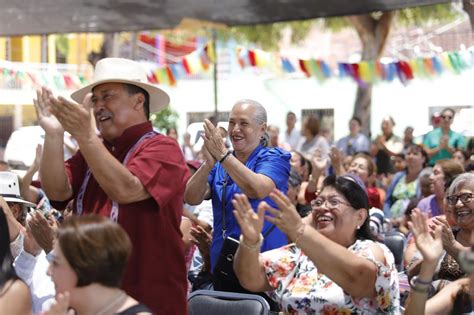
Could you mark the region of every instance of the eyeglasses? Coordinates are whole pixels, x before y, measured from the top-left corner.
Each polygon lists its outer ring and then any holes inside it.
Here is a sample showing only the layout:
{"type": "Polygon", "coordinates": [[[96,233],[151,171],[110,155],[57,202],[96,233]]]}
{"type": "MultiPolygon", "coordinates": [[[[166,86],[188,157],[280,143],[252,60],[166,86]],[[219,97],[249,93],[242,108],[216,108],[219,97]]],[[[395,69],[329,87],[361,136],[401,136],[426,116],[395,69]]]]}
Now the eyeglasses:
{"type": "Polygon", "coordinates": [[[473,198],[473,194],[471,193],[464,193],[457,195],[453,195],[446,197],[448,204],[453,206],[457,204],[460,199],[463,204],[467,204],[471,202],[473,198]]]}
{"type": "Polygon", "coordinates": [[[352,205],[336,198],[332,198],[324,200],[325,199],[320,198],[316,198],[310,202],[312,208],[320,208],[324,205],[326,208],[331,209],[335,209],[339,207],[339,205],[343,204],[352,207],[352,205]]]}
{"type": "Polygon", "coordinates": [[[454,116],[446,115],[441,115],[442,118],[446,120],[451,120],[453,117],[454,116]]]}

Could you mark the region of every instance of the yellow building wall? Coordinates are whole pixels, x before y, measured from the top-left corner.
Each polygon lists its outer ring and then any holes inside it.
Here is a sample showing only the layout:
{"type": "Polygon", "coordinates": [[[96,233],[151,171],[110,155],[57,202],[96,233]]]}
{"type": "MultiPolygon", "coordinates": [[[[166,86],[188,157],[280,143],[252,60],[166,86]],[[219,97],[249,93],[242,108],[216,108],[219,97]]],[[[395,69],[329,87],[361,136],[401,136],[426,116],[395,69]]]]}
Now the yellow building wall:
{"type": "Polygon", "coordinates": [[[79,34],[69,34],[68,37],[69,48],[67,58],[67,63],[72,64],[88,64],[88,54],[92,52],[92,51],[99,52],[101,48],[103,41],[103,34],[93,33],[88,34],[86,33],[81,33],[79,34]]]}
{"type": "Polygon", "coordinates": [[[40,63],[41,61],[41,36],[24,36],[23,41],[24,39],[25,46],[24,53],[24,57],[23,61],[25,62],[40,63]]]}
{"type": "Polygon", "coordinates": [[[47,41],[48,39],[48,63],[53,64],[57,63],[56,62],[56,35],[52,34],[53,35],[49,35],[47,41]]]}
{"type": "Polygon", "coordinates": [[[32,62],[37,63],[41,62],[41,36],[20,36],[16,37],[11,37],[11,55],[12,61],[21,62],[32,62]]]}
{"type": "MultiPolygon", "coordinates": [[[[87,57],[92,51],[99,52],[102,46],[103,40],[103,34],[97,33],[81,33],[79,34],[68,34],[69,49],[66,58],[67,63],[74,64],[87,64],[88,62],[87,57]]],[[[18,36],[14,37],[11,37],[11,61],[20,62],[32,62],[37,63],[41,62],[41,36],[18,36]]],[[[48,43],[47,59],[49,63],[56,63],[56,35],[48,35],[47,39],[48,43]]],[[[6,38],[0,38],[0,60],[6,60],[6,38]]]]}
{"type": "Polygon", "coordinates": [[[7,38],[3,37],[1,37],[0,40],[0,60],[5,60],[7,59],[6,52],[6,46],[7,38]]]}
{"type": "Polygon", "coordinates": [[[15,61],[19,62],[23,61],[23,40],[21,36],[16,36],[18,37],[11,37],[11,61],[15,61]]]}

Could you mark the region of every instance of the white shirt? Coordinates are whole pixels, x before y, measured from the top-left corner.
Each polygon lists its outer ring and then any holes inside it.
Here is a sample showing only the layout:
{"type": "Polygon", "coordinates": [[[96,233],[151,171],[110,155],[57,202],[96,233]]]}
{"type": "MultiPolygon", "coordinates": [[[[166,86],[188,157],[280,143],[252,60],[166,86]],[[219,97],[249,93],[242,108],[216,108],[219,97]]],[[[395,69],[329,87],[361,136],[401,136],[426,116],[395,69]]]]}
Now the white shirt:
{"type": "Polygon", "coordinates": [[[295,150],[300,142],[302,138],[300,131],[299,129],[293,128],[291,132],[288,134],[286,130],[284,133],[284,142],[290,145],[293,150],[295,150]]]}
{"type": "Polygon", "coordinates": [[[55,287],[51,277],[46,274],[49,267],[49,262],[52,258],[52,251],[47,255],[43,250],[38,256],[34,256],[22,250],[14,262],[14,267],[17,274],[29,287],[32,298],[32,310],[33,314],[37,314],[48,311],[55,299],[55,287]]]}

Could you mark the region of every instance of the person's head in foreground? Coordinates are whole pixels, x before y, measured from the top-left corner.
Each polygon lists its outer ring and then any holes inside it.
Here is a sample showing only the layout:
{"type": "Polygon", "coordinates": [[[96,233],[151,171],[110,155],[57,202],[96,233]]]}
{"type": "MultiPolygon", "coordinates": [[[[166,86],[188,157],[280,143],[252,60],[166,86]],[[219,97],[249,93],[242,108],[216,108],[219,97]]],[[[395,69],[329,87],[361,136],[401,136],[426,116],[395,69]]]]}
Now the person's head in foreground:
{"type": "Polygon", "coordinates": [[[114,313],[137,303],[124,292],[119,289],[132,247],[129,237],[119,225],[104,217],[93,215],[88,216],[74,216],[66,218],[57,232],[57,239],[54,245],[54,257],[48,270],[48,275],[50,275],[55,285],[57,297],[61,294],[69,294],[69,306],[76,310],[78,314],[114,313]]]}
{"type": "Polygon", "coordinates": [[[448,205],[453,215],[457,225],[462,229],[474,230],[474,202],[473,198],[474,194],[474,173],[463,173],[455,178],[451,184],[447,192],[446,199],[448,205]]]}

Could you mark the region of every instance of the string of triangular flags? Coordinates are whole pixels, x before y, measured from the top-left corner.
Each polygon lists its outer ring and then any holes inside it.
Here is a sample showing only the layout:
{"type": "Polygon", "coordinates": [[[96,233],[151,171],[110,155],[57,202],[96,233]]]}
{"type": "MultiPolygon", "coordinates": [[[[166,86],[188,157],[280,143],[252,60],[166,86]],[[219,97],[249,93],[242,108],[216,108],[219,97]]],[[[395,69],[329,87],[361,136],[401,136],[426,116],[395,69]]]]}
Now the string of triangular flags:
{"type": "Polygon", "coordinates": [[[212,44],[208,44],[196,50],[189,54],[182,57],[178,62],[170,64],[152,69],[148,72],[148,80],[154,84],[163,84],[172,86],[176,85],[177,80],[188,76],[204,72],[208,70],[215,59],[215,53],[212,44]]]}
{"type": "Polygon", "coordinates": [[[351,78],[361,86],[382,81],[392,81],[397,78],[403,83],[405,83],[416,78],[424,79],[436,77],[446,72],[458,74],[474,66],[474,51],[450,52],[444,52],[436,56],[422,58],[422,57],[409,60],[397,60],[390,62],[383,63],[380,61],[363,61],[356,63],[352,63],[338,62],[336,69],[330,66],[326,61],[317,59],[291,59],[276,53],[271,53],[256,49],[255,50],[238,47],[237,52],[238,62],[242,68],[253,67],[287,73],[293,73],[300,72],[309,77],[314,77],[321,82],[333,77],[346,78],[351,78]]]}
{"type": "MultiPolygon", "coordinates": [[[[62,90],[68,89],[73,90],[80,88],[89,82],[90,75],[78,74],[71,71],[63,72],[30,68],[24,70],[28,66],[5,62],[0,65],[0,88],[7,89],[35,89],[42,86],[47,86],[62,90]]],[[[152,68],[148,70],[148,78],[151,83],[175,86],[178,79],[184,78],[196,74],[201,73],[208,70],[214,59],[215,54],[212,45],[208,44],[181,58],[178,62],[159,67],[152,68]]]]}
{"type": "Polygon", "coordinates": [[[50,71],[42,71],[35,69],[27,70],[19,69],[16,65],[5,63],[0,66],[0,88],[7,89],[34,89],[43,86],[47,86],[54,87],[61,90],[68,89],[72,90],[77,89],[88,83],[88,76],[84,74],[80,74],[70,71],[66,72],[50,71]]]}

